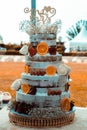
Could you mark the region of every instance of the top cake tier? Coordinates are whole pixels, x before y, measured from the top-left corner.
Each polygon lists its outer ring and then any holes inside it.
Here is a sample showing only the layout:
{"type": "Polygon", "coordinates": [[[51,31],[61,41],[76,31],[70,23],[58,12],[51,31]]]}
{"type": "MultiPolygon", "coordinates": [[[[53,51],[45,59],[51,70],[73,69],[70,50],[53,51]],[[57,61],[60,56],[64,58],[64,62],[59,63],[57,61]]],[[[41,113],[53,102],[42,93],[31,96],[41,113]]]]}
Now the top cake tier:
{"type": "Polygon", "coordinates": [[[54,33],[39,33],[41,34],[37,33],[39,34],[34,34],[30,35],[30,41],[34,43],[33,44],[37,42],[44,41],[48,41],[48,45],[50,46],[51,45],[55,45],[56,41],[56,34],[54,33]]]}
{"type": "Polygon", "coordinates": [[[34,60],[34,61],[36,60],[37,62],[37,59],[41,59],[41,61],[48,61],[46,60],[50,61],[54,61],[59,60],[58,58],[62,56],[59,54],[58,53],[56,42],[56,34],[48,34],[44,33],[42,34],[33,34],[30,36],[30,40],[31,39],[29,44],[22,47],[20,51],[21,54],[28,55],[30,58],[30,60],[34,60]],[[38,56],[39,58],[36,57],[38,56]]]}
{"type": "Polygon", "coordinates": [[[57,52],[56,39],[56,35],[54,34],[34,34],[30,36],[31,41],[28,47],[28,53],[30,57],[32,57],[33,60],[33,56],[37,55],[38,54],[40,56],[47,56],[45,55],[49,54],[51,58],[52,54],[54,56],[55,55],[56,57],[57,52]]]}
{"type": "Polygon", "coordinates": [[[54,56],[55,55],[57,54],[55,53],[59,51],[57,51],[56,40],[58,32],[60,32],[61,26],[61,21],[59,20],[53,23],[51,23],[51,21],[42,22],[37,20],[36,19],[35,24],[31,21],[27,21],[22,23],[21,27],[23,30],[23,26],[25,31],[29,36],[30,38],[29,44],[30,43],[28,46],[27,51],[25,50],[27,49],[23,50],[24,49],[20,50],[21,55],[22,54],[27,55],[27,54],[32,57],[33,60],[33,55],[34,57],[37,53],[38,54],[42,56],[42,55],[44,56],[49,53],[49,54],[54,56]],[[40,43],[43,42],[47,44],[42,45],[44,44],[38,44],[40,43]]]}

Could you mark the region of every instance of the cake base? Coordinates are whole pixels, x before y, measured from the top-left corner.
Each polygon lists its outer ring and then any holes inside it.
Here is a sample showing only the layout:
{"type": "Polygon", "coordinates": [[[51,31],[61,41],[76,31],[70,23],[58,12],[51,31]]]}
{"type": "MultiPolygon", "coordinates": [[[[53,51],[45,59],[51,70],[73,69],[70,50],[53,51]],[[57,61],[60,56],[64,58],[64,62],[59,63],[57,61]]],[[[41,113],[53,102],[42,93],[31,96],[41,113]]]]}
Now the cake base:
{"type": "Polygon", "coordinates": [[[44,117],[40,118],[32,117],[28,117],[26,114],[25,116],[20,114],[15,113],[11,111],[9,112],[9,116],[10,122],[16,125],[21,126],[33,128],[41,128],[56,127],[61,127],[65,125],[67,125],[73,122],[75,114],[75,110],[73,110],[69,112],[60,117],[55,117],[49,118],[45,117],[47,118],[44,117]]]}

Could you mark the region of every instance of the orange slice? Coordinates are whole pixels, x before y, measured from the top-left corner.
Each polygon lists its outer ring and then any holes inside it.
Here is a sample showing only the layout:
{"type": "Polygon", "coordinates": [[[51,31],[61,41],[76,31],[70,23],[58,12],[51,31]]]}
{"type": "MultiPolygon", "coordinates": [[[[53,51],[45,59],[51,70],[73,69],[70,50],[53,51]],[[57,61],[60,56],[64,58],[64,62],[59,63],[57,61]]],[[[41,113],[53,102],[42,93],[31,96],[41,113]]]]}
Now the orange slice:
{"type": "Polygon", "coordinates": [[[64,97],[66,98],[61,99],[61,105],[62,111],[68,112],[69,111],[71,106],[70,107],[70,102],[69,98],[64,97]]]}
{"type": "Polygon", "coordinates": [[[25,73],[30,73],[30,67],[27,65],[25,65],[25,73]]]}
{"type": "Polygon", "coordinates": [[[50,76],[54,75],[56,72],[56,67],[51,65],[49,66],[47,66],[46,70],[46,74],[50,76]]]}
{"type": "Polygon", "coordinates": [[[45,42],[40,42],[37,46],[37,53],[41,55],[45,55],[48,51],[48,44],[45,42]]]}
{"type": "Polygon", "coordinates": [[[21,88],[24,94],[25,92],[26,94],[29,93],[30,89],[30,86],[27,84],[23,84],[21,87],[21,88]]]}

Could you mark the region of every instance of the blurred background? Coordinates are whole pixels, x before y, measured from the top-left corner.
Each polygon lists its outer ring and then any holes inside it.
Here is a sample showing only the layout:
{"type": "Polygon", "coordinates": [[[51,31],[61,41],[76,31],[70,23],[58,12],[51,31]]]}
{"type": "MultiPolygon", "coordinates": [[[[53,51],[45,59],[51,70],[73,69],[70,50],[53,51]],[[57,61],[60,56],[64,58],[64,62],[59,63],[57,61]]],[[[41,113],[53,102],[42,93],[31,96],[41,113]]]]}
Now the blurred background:
{"type": "MultiPolygon", "coordinates": [[[[36,7],[38,10],[42,10],[44,7],[45,6],[50,6],[56,9],[56,15],[52,18],[52,22],[53,22],[59,19],[61,20],[61,30],[57,35],[57,43],[60,51],[62,46],[62,51],[65,52],[71,52],[80,51],[81,50],[79,45],[77,45],[77,48],[73,43],[74,49],[71,44],[73,38],[74,38],[79,34],[83,27],[84,25],[86,30],[87,22],[87,15],[86,0],[56,0],[58,1],[54,0],[36,0],[36,7]]],[[[25,32],[19,29],[19,24],[20,26],[21,21],[25,20],[29,20],[29,15],[28,13],[24,13],[24,10],[27,6],[30,10],[31,8],[31,0],[14,0],[16,1],[8,0],[0,0],[0,52],[3,51],[10,49],[11,51],[10,55],[12,53],[18,54],[17,50],[19,50],[23,44],[25,44],[29,42],[29,35],[25,32]],[[15,52],[11,52],[15,49],[16,50],[15,52]],[[15,48],[14,46],[15,44],[15,48]],[[5,45],[2,45],[3,44],[5,45]]],[[[84,34],[82,33],[86,33],[85,36],[86,37],[87,32],[83,30],[83,32],[81,32],[81,36],[80,41],[83,36],[84,38],[84,34]]],[[[76,41],[73,42],[78,42],[78,37],[76,41]]],[[[9,52],[8,52],[4,54],[9,54],[9,52]]],[[[87,49],[83,49],[84,51],[87,49]]],[[[84,40],[87,41],[87,39],[84,40]]],[[[82,44],[81,46],[83,46],[82,44]]]]}

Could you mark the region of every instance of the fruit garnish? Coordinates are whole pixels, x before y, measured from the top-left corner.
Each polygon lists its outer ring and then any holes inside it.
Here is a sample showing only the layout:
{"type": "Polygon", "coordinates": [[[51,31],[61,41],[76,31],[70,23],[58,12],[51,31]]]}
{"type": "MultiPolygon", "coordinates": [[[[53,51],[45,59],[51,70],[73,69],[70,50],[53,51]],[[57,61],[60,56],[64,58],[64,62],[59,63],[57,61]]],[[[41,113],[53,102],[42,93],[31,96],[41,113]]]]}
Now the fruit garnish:
{"type": "Polygon", "coordinates": [[[56,55],[56,47],[55,46],[51,46],[50,45],[49,50],[50,55],[56,55]]]}
{"type": "Polygon", "coordinates": [[[37,50],[35,48],[31,47],[29,49],[30,56],[33,57],[35,54],[36,56],[37,50]]]}
{"type": "Polygon", "coordinates": [[[45,55],[48,51],[48,44],[45,42],[40,42],[37,46],[37,53],[41,55],[45,55]]]}
{"type": "Polygon", "coordinates": [[[28,94],[30,90],[30,86],[27,84],[22,84],[21,88],[23,92],[23,93],[28,94]]]}
{"type": "Polygon", "coordinates": [[[48,65],[50,66],[47,66],[46,70],[46,74],[50,76],[53,76],[56,72],[56,67],[52,65],[48,65]]]}
{"type": "Polygon", "coordinates": [[[61,99],[61,107],[62,111],[68,112],[69,111],[71,107],[69,98],[64,97],[66,98],[61,99]]]}
{"type": "Polygon", "coordinates": [[[30,67],[27,65],[25,65],[25,73],[30,73],[30,67]]]}

